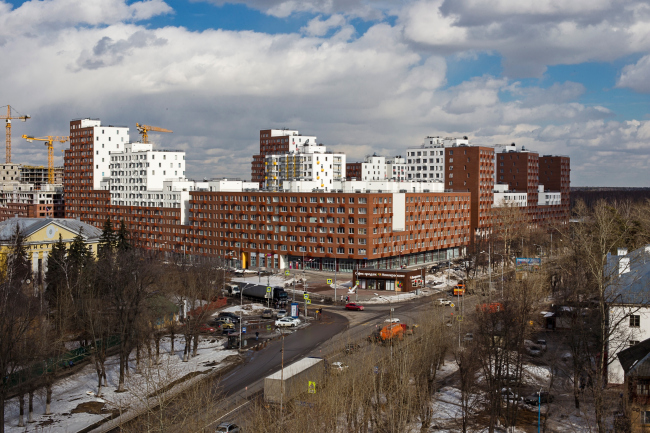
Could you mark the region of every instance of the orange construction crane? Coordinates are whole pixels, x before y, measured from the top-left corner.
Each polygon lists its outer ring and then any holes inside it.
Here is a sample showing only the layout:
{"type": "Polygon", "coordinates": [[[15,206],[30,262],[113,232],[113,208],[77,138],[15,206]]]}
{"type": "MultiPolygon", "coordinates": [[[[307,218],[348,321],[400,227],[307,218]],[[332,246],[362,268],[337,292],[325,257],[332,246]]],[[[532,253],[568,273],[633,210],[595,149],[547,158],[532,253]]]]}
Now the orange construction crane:
{"type": "Polygon", "coordinates": [[[32,117],[29,115],[22,115],[12,116],[11,110],[11,106],[7,105],[7,115],[5,116],[0,115],[0,119],[5,119],[6,123],[6,163],[11,163],[11,120],[21,120],[24,122],[32,117]]]}
{"type": "Polygon", "coordinates": [[[138,131],[142,136],[142,143],[148,143],[148,131],[163,132],[167,133],[171,133],[174,131],[154,126],[144,125],[137,123],[136,122],[136,127],[138,131]]]}
{"type": "Polygon", "coordinates": [[[53,156],[53,142],[56,141],[61,143],[65,143],[69,140],[69,136],[50,136],[38,138],[32,136],[22,135],[22,138],[26,139],[28,142],[39,141],[45,141],[48,151],[48,183],[53,185],[54,181],[53,156]]]}

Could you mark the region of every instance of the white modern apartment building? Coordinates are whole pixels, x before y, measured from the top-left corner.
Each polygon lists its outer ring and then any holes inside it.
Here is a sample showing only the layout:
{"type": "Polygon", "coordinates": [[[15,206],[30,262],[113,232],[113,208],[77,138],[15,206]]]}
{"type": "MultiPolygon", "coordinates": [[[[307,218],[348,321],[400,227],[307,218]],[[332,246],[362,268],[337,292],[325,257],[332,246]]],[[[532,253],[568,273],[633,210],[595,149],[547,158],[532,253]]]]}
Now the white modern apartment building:
{"type": "Polygon", "coordinates": [[[290,152],[282,154],[271,154],[264,157],[265,170],[264,177],[264,187],[268,190],[280,190],[284,181],[299,180],[312,181],[321,189],[331,190],[333,182],[345,179],[346,155],[341,153],[328,152],[325,145],[319,144],[309,142],[309,138],[303,142],[303,136],[291,136],[290,152]],[[302,145],[293,145],[293,139],[302,140],[302,145]]]}
{"type": "Polygon", "coordinates": [[[392,157],[386,158],[386,167],[388,178],[393,180],[400,181],[405,181],[407,178],[407,168],[406,159],[401,156],[392,157]]]}
{"type": "Polygon", "coordinates": [[[444,149],[447,147],[456,147],[462,145],[469,145],[468,137],[458,138],[444,137],[446,138],[427,136],[424,140],[423,144],[417,147],[411,147],[407,148],[406,162],[407,168],[407,180],[435,180],[444,181],[445,175],[444,149]]]}

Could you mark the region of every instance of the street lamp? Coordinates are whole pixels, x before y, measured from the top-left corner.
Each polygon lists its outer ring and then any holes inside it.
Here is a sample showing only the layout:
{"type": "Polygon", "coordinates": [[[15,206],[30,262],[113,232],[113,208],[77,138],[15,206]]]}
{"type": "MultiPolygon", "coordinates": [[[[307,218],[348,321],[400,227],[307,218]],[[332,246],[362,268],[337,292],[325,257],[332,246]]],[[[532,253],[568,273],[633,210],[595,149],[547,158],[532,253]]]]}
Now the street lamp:
{"type": "Polygon", "coordinates": [[[500,256],[501,258],[501,296],[503,299],[503,294],[504,276],[504,263],[505,257],[504,255],[499,253],[495,253],[495,254],[500,256]]]}
{"type": "Polygon", "coordinates": [[[487,245],[489,246],[488,252],[482,251],[479,253],[484,254],[488,254],[489,280],[489,290],[491,290],[491,281],[492,283],[491,276],[492,271],[491,268],[491,244],[487,245]]]}

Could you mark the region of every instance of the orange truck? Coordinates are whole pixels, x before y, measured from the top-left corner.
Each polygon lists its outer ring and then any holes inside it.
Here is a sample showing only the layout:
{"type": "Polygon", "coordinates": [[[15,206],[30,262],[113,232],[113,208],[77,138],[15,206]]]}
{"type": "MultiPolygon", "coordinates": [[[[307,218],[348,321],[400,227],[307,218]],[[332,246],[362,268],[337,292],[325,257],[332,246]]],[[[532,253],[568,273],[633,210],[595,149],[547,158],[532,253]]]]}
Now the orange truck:
{"type": "Polygon", "coordinates": [[[463,296],[465,293],[465,285],[461,283],[460,283],[453,287],[453,295],[456,296],[463,296]]]}
{"type": "Polygon", "coordinates": [[[385,342],[394,339],[402,339],[405,333],[406,325],[398,323],[393,323],[388,325],[387,325],[382,328],[379,335],[381,340],[385,342]]]}

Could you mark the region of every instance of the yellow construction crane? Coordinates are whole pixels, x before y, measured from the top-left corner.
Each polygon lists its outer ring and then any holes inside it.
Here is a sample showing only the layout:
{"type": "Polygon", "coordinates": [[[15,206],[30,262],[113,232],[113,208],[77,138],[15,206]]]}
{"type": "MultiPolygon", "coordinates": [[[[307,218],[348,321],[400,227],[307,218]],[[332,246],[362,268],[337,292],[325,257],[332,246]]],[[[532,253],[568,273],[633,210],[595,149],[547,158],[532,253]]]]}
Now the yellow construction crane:
{"type": "Polygon", "coordinates": [[[69,140],[69,136],[50,136],[38,138],[32,136],[22,135],[22,138],[26,139],[29,142],[37,141],[41,141],[45,142],[48,150],[48,183],[53,185],[54,181],[53,156],[53,142],[56,141],[61,143],[65,143],[69,140]]]}
{"type": "Polygon", "coordinates": [[[6,163],[11,163],[11,120],[20,120],[24,122],[32,117],[28,115],[24,115],[12,116],[11,110],[11,106],[7,105],[7,116],[0,115],[0,119],[5,119],[6,123],[6,163]]]}
{"type": "Polygon", "coordinates": [[[148,131],[163,132],[167,133],[171,133],[174,131],[154,126],[144,125],[142,125],[136,122],[136,127],[138,131],[142,136],[142,143],[148,143],[148,131]]]}

